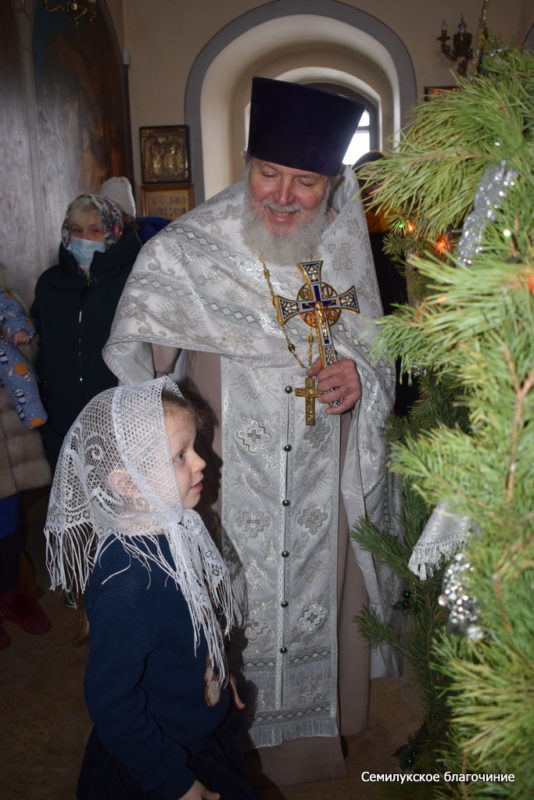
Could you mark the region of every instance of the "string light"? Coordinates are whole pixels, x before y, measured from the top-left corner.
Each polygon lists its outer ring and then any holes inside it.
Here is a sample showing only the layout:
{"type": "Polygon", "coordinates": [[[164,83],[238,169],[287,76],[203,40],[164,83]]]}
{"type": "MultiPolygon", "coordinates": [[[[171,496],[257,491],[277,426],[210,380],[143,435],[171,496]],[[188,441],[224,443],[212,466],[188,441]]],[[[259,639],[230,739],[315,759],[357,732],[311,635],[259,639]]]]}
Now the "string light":
{"type": "Polygon", "coordinates": [[[434,246],[434,250],[441,255],[445,253],[450,247],[446,234],[442,234],[434,246]]]}

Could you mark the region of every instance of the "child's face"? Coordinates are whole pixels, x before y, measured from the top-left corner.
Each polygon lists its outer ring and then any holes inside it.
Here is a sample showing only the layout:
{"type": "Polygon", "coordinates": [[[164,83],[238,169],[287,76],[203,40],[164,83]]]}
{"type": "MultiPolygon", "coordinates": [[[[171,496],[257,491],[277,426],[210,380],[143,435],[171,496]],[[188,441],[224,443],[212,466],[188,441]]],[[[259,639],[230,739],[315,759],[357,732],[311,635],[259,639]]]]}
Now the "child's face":
{"type": "Polygon", "coordinates": [[[169,405],[165,410],[165,427],[169,443],[178,486],[184,508],[194,508],[199,501],[202,489],[202,471],[206,465],[204,461],[194,450],[194,445],[196,434],[196,428],[191,414],[186,410],[169,405]]]}

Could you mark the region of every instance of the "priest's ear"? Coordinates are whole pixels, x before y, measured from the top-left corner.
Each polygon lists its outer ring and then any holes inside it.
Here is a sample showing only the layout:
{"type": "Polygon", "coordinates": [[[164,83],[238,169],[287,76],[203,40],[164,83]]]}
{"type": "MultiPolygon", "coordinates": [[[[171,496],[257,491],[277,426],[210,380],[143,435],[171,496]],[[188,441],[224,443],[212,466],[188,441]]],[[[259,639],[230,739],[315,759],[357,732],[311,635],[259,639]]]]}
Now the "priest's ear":
{"type": "Polygon", "coordinates": [[[108,482],[112,489],[123,497],[127,499],[139,494],[138,488],[126,470],[121,469],[117,469],[112,471],[108,477],[108,482]]]}

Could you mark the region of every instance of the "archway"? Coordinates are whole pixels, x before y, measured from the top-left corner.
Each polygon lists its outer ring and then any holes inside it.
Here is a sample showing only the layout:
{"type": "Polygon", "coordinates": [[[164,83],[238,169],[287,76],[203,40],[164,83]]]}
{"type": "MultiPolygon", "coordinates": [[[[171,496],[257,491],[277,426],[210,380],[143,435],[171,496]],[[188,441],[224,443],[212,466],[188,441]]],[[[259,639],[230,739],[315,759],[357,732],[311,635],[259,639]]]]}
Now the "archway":
{"type": "Polygon", "coordinates": [[[240,153],[244,146],[243,112],[249,100],[251,79],[253,75],[309,82],[327,82],[340,83],[369,94],[381,104],[382,137],[386,142],[403,124],[406,112],[416,99],[416,83],[411,59],[402,41],[381,20],[334,0],[307,0],[303,14],[303,4],[297,0],[278,0],[255,9],[237,18],[211,39],[196,59],[189,76],[186,92],[186,121],[191,131],[191,160],[197,202],[212,195],[239,177],[241,169],[240,153]]]}

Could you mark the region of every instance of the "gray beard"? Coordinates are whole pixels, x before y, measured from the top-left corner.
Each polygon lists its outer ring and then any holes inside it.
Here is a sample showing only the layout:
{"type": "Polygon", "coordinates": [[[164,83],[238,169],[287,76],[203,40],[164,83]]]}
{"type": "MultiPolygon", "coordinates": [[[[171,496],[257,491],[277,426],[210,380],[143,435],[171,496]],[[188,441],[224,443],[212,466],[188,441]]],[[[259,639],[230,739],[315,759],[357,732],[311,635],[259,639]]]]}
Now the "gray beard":
{"type": "Polygon", "coordinates": [[[263,223],[261,214],[254,210],[252,206],[248,186],[245,191],[241,230],[244,244],[253,252],[263,257],[266,261],[279,265],[291,265],[314,258],[323,232],[329,223],[327,212],[327,206],[328,198],[326,193],[314,217],[310,220],[300,225],[293,233],[283,236],[275,234],[268,230],[263,223]]]}

